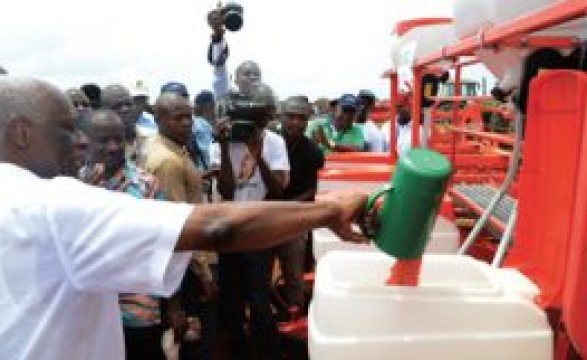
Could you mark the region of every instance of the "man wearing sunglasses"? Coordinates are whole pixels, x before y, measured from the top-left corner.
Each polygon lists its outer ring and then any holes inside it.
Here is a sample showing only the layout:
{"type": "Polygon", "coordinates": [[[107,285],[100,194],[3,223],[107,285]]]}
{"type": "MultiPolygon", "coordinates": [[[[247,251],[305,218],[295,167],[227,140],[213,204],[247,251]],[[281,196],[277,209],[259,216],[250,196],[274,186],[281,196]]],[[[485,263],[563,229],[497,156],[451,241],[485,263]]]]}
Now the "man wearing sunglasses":
{"type": "Polygon", "coordinates": [[[354,123],[359,105],[356,97],[351,94],[344,94],[339,98],[333,119],[326,119],[316,126],[311,135],[314,140],[319,144],[321,149],[324,153],[335,152],[348,152],[363,151],[365,147],[365,140],[362,128],[358,125],[354,123]]]}

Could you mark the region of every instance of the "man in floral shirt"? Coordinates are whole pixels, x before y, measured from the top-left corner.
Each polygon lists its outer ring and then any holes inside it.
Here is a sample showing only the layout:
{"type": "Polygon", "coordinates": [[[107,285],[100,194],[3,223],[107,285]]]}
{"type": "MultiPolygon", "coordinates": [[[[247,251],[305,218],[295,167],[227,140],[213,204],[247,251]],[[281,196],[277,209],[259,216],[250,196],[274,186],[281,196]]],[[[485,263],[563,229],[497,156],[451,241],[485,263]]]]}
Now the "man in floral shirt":
{"type": "MultiPolygon", "coordinates": [[[[137,167],[125,157],[125,138],[124,127],[118,114],[110,110],[98,110],[91,114],[88,130],[90,163],[81,172],[84,181],[115,191],[125,192],[133,197],[147,199],[163,199],[164,197],[154,177],[137,167]]],[[[154,296],[133,294],[121,294],[119,298],[122,314],[127,360],[141,359],[146,360],[165,360],[161,347],[161,335],[163,331],[161,324],[160,299],[154,296]]]]}

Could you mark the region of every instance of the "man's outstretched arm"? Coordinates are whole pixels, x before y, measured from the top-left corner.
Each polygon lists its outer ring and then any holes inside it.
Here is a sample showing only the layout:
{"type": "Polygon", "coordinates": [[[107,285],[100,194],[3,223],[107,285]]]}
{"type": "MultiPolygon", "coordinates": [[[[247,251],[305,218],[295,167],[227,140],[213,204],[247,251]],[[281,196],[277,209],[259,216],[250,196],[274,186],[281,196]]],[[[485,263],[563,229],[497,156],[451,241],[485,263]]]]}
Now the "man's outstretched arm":
{"type": "Polygon", "coordinates": [[[329,227],[344,240],[355,242],[363,242],[367,240],[361,235],[352,231],[351,222],[358,219],[365,205],[366,196],[359,194],[350,194],[339,195],[332,200],[311,203],[291,202],[260,202],[207,204],[196,207],[189,216],[182,230],[175,251],[200,250],[212,250],[221,252],[244,251],[249,251],[272,247],[281,243],[294,236],[306,233],[314,228],[329,227]]]}

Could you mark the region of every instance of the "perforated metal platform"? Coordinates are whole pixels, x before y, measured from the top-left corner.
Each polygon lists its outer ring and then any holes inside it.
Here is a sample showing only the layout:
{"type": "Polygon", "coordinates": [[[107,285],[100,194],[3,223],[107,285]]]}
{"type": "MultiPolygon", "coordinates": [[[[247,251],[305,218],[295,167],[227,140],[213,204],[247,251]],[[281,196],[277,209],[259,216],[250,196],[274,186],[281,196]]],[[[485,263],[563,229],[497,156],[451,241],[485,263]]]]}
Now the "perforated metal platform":
{"type": "MultiPolygon", "coordinates": [[[[465,200],[478,206],[479,208],[484,209],[488,206],[491,200],[498,190],[493,187],[482,185],[459,184],[454,186],[452,190],[453,195],[458,195],[461,200],[465,200]]],[[[506,194],[498,204],[492,213],[492,216],[503,225],[507,223],[515,204],[515,200],[506,194]]]]}

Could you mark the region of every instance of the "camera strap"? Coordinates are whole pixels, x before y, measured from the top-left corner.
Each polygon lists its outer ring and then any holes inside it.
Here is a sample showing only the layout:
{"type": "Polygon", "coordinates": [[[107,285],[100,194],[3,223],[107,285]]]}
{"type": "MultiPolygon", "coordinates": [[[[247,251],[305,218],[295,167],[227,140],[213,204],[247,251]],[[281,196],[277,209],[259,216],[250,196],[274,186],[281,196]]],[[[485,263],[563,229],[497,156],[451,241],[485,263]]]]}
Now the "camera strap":
{"type": "Polygon", "coordinates": [[[246,148],[246,152],[241,162],[238,176],[237,181],[237,188],[244,188],[248,184],[249,184],[254,175],[257,170],[258,164],[250,152],[246,148]]]}

